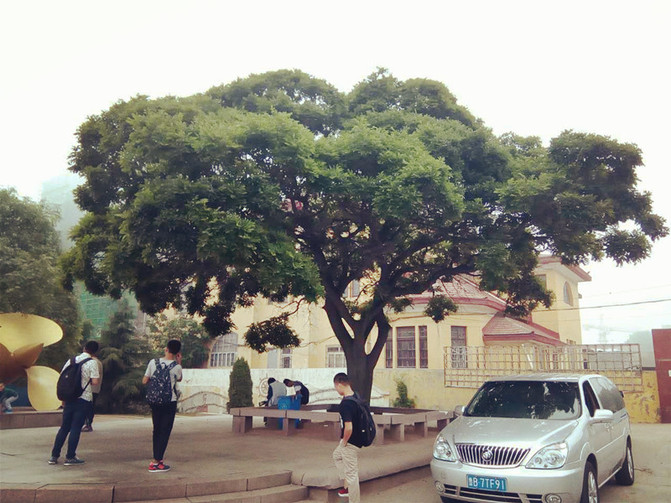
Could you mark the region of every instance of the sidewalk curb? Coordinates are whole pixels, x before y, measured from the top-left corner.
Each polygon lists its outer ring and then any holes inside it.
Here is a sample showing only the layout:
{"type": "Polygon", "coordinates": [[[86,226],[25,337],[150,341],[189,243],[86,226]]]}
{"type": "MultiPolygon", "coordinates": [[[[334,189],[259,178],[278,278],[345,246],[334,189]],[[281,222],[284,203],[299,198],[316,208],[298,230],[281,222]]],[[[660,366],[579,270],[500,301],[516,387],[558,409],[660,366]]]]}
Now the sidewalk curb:
{"type": "Polygon", "coordinates": [[[15,503],[112,503],[131,502],[141,500],[162,500],[224,494],[224,493],[250,491],[291,484],[291,471],[263,472],[248,476],[217,480],[201,479],[188,482],[168,481],[158,480],[154,483],[80,484],[16,484],[0,483],[0,501],[15,503]]]}

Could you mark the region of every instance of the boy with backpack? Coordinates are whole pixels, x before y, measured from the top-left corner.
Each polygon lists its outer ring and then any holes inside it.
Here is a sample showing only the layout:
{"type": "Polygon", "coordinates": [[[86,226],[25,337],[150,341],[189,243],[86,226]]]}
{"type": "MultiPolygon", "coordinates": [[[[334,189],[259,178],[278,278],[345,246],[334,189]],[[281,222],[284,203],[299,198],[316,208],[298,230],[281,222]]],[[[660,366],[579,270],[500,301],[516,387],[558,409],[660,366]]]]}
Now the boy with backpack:
{"type": "Polygon", "coordinates": [[[358,465],[358,457],[360,449],[371,444],[375,436],[375,426],[367,404],[361,400],[351,387],[351,383],[346,373],[337,373],[334,378],[334,388],[342,398],[339,409],[341,424],[341,440],[333,453],[333,457],[340,479],[344,479],[344,487],[338,491],[338,497],[349,498],[350,503],[360,503],[360,495],[358,465]]]}
{"type": "Polygon", "coordinates": [[[63,403],[62,425],[57,433],[48,464],[56,465],[66,438],[68,438],[68,446],[64,466],[70,466],[84,464],[84,460],[77,458],[76,453],[82,427],[91,410],[93,397],[91,386],[99,383],[100,376],[97,364],[93,359],[100,346],[97,341],[88,341],[85,345],[82,353],[68,360],[61,371],[57,385],[57,396],[63,403]]]}
{"type": "Polygon", "coordinates": [[[148,470],[153,473],[168,472],[171,466],[165,464],[163,459],[173,426],[177,407],[176,383],[182,380],[181,353],[181,341],[172,339],[168,342],[164,352],[164,357],[150,360],[142,381],[147,386],[146,393],[146,398],[152,410],[153,436],[153,458],[149,465],[148,470]]]}

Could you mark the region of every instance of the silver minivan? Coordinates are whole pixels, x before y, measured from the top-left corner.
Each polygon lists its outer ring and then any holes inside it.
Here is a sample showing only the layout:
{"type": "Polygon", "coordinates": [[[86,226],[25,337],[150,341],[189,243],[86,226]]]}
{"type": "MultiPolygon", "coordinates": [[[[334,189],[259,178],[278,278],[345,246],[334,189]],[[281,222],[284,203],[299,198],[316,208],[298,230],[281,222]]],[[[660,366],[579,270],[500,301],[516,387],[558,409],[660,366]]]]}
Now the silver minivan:
{"type": "Polygon", "coordinates": [[[599,503],[599,488],[614,476],[619,484],[628,485],[634,484],[634,467],[629,418],[621,392],[608,378],[598,375],[534,374],[491,378],[481,386],[467,406],[456,408],[457,417],[440,432],[434,445],[431,469],[436,488],[443,501],[527,503],[599,503]]]}

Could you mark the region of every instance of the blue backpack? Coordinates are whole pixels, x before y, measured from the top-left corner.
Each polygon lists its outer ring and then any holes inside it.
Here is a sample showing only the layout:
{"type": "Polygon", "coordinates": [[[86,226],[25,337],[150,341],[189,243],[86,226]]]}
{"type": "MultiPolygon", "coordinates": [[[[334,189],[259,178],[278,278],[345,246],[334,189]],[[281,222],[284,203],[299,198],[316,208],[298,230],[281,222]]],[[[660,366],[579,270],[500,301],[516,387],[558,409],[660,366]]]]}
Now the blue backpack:
{"type": "Polygon", "coordinates": [[[167,365],[161,362],[157,357],[155,363],[156,369],[154,373],[151,377],[146,390],[146,400],[151,405],[164,405],[169,404],[172,400],[173,390],[171,376],[171,369],[177,365],[176,360],[167,365]]]}

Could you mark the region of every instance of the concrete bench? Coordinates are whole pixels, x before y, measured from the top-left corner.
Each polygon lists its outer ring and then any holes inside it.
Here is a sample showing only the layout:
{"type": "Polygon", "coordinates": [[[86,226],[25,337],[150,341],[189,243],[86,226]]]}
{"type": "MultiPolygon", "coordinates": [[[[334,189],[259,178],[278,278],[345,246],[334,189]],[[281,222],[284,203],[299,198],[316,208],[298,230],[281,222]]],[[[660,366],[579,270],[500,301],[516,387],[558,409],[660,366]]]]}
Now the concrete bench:
{"type": "Polygon", "coordinates": [[[268,418],[268,426],[271,427],[278,425],[278,421],[282,419],[282,430],[285,435],[292,435],[296,429],[296,420],[300,420],[307,423],[320,422],[326,423],[329,438],[337,440],[340,436],[340,427],[339,414],[336,412],[324,412],[313,410],[306,410],[278,409],[262,407],[246,407],[242,408],[232,408],[230,412],[233,417],[233,433],[246,433],[252,429],[253,417],[260,417],[268,418]]]}
{"type": "Polygon", "coordinates": [[[427,422],[432,421],[436,421],[438,430],[442,430],[454,417],[453,412],[447,412],[441,411],[434,410],[426,412],[427,422]]]}
{"type": "Polygon", "coordinates": [[[340,438],[340,417],[338,412],[320,412],[313,410],[286,410],[286,416],[287,420],[283,422],[283,429],[286,435],[290,435],[294,433],[296,429],[296,419],[308,424],[315,423],[325,423],[327,433],[327,437],[331,440],[336,440],[340,438]]]}
{"type": "Polygon", "coordinates": [[[417,433],[422,437],[428,436],[429,423],[435,421],[439,430],[444,428],[452,417],[452,413],[437,411],[421,411],[415,412],[390,415],[391,420],[391,424],[389,429],[391,438],[396,440],[405,441],[405,426],[409,425],[414,427],[415,433],[417,433]]]}
{"type": "Polygon", "coordinates": [[[246,433],[252,429],[253,417],[261,417],[273,419],[275,421],[269,421],[271,426],[277,424],[277,420],[285,418],[286,414],[286,410],[281,410],[268,407],[244,407],[240,408],[231,408],[230,413],[233,417],[233,424],[232,428],[234,433],[246,433]]]}
{"type": "MultiPolygon", "coordinates": [[[[266,408],[268,407],[254,407],[232,408],[230,412],[233,417],[233,433],[246,433],[252,429],[253,417],[261,417],[268,418],[267,427],[279,427],[279,420],[282,420],[282,430],[284,435],[291,435],[295,433],[297,419],[307,424],[316,423],[325,423],[328,438],[334,440],[340,439],[340,418],[338,412],[327,412],[332,405],[326,405],[308,406],[301,410],[266,408]]],[[[428,434],[429,422],[435,421],[439,429],[444,428],[452,417],[452,413],[432,410],[395,409],[390,413],[380,413],[388,410],[383,408],[374,408],[377,413],[373,413],[373,419],[376,425],[376,432],[375,445],[384,445],[385,431],[389,431],[389,438],[399,441],[405,441],[405,426],[412,426],[419,435],[425,438],[428,434]]]]}

